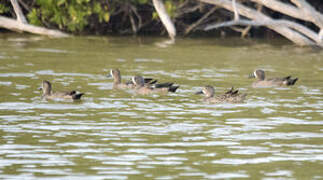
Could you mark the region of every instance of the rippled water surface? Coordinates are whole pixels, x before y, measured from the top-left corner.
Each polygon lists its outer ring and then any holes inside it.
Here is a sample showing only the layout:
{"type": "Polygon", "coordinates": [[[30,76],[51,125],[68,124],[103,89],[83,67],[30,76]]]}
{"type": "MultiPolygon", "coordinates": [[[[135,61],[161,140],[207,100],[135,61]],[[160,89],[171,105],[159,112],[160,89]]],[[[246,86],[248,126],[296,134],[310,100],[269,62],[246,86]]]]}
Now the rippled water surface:
{"type": "Polygon", "coordinates": [[[175,45],[161,47],[157,44],[164,40],[160,38],[106,37],[76,37],[68,39],[49,39],[37,36],[1,34],[0,42],[0,179],[145,179],[323,179],[323,53],[307,48],[299,48],[284,42],[260,42],[253,40],[229,39],[178,39],[175,45]],[[112,90],[112,80],[105,77],[111,68],[120,68],[124,82],[133,75],[140,74],[146,77],[156,78],[161,82],[173,81],[181,86],[176,94],[163,95],[139,96],[130,91],[112,90]],[[239,104],[221,104],[213,105],[202,103],[202,97],[194,94],[201,87],[209,84],[216,87],[216,93],[221,93],[233,86],[248,94],[246,102],[239,104]],[[256,68],[263,68],[269,76],[281,76],[292,75],[300,78],[294,87],[258,89],[251,88],[252,80],[246,77],[256,68]],[[44,79],[51,81],[54,89],[70,90],[75,89],[85,93],[84,99],[79,102],[41,100],[38,89],[44,79]]]}

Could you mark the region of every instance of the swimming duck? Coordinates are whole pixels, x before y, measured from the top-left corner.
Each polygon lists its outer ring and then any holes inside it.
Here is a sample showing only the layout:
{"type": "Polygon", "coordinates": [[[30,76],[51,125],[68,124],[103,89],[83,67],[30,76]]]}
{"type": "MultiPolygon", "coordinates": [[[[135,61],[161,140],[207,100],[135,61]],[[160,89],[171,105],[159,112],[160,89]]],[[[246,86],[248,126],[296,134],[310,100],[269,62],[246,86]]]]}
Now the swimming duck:
{"type": "Polygon", "coordinates": [[[208,85],[204,87],[203,88],[202,90],[195,93],[196,94],[205,94],[204,102],[211,103],[211,104],[224,103],[240,103],[244,101],[247,94],[240,94],[238,90],[234,90],[233,86],[229,91],[228,91],[223,94],[215,96],[214,97],[215,92],[214,87],[208,85]]]}
{"type": "Polygon", "coordinates": [[[272,87],[287,86],[291,86],[295,84],[298,79],[299,78],[294,78],[294,80],[291,76],[287,76],[282,78],[274,78],[266,79],[265,77],[265,73],[263,70],[259,69],[256,69],[253,74],[249,75],[249,78],[257,78],[258,80],[254,82],[253,81],[252,87],[256,88],[267,87],[272,87]]]}
{"type": "Polygon", "coordinates": [[[42,89],[42,98],[47,99],[67,99],[78,100],[85,94],[83,93],[77,93],[77,92],[73,90],[74,91],[58,92],[53,92],[52,90],[52,86],[50,82],[46,80],[45,79],[42,83],[42,87],[39,89],[42,89]]]}
{"type": "Polygon", "coordinates": [[[132,78],[132,81],[136,88],[135,89],[137,94],[145,95],[155,93],[162,93],[175,92],[178,88],[180,86],[173,86],[173,83],[162,83],[149,86],[144,83],[145,82],[143,77],[137,75],[132,78]]]}
{"type": "MultiPolygon", "coordinates": [[[[122,83],[121,80],[121,74],[119,69],[111,69],[110,72],[111,73],[107,75],[108,78],[112,77],[114,79],[113,88],[116,89],[129,89],[135,88],[135,86],[133,82],[131,80],[126,82],[127,83],[122,83]]],[[[144,81],[145,84],[154,84],[158,81],[151,78],[145,78],[144,81]]]]}

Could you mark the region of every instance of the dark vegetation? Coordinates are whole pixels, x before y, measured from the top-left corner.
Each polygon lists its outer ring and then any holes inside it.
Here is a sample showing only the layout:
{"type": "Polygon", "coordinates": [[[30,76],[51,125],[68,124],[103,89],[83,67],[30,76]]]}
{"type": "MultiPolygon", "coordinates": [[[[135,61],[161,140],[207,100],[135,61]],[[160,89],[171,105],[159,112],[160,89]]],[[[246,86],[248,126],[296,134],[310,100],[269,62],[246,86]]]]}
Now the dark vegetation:
{"type": "MultiPolygon", "coordinates": [[[[27,0],[19,0],[20,5],[30,24],[41,26],[54,29],[59,29],[66,32],[76,34],[106,34],[110,33],[125,34],[155,34],[166,33],[150,0],[27,0]]],[[[171,17],[176,26],[178,34],[184,35],[191,34],[194,32],[200,34],[205,33],[202,29],[208,24],[218,22],[228,21],[234,17],[232,13],[212,5],[203,3],[197,0],[163,0],[168,13],[171,17]],[[203,18],[208,12],[209,14],[207,17],[203,18]]],[[[15,18],[15,14],[9,0],[0,0],[0,14],[9,17],[15,18]]],[[[267,36],[272,36],[276,34],[266,28],[256,27],[248,31],[248,35],[267,36]]],[[[218,33],[219,35],[241,33],[237,27],[226,27],[219,30],[210,31],[213,33],[218,33]]],[[[263,7],[262,12],[276,18],[290,18],[287,16],[263,7]]],[[[307,0],[318,12],[323,12],[323,1],[319,0],[307,0]]],[[[239,1],[249,6],[257,6],[255,3],[245,0],[239,1]]],[[[314,25],[306,24],[309,27],[316,30],[314,25]]],[[[285,0],[286,4],[290,1],[285,0]]],[[[304,24],[309,22],[300,22],[304,24]]]]}

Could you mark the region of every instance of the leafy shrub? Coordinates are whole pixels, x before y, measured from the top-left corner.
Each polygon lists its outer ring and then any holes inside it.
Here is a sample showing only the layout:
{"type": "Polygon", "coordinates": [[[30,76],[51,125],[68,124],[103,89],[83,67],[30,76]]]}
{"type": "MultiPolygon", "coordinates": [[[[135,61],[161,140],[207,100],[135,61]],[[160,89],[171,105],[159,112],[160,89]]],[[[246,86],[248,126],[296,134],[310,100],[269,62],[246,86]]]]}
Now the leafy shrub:
{"type": "Polygon", "coordinates": [[[89,23],[89,18],[93,16],[97,16],[98,22],[109,22],[110,16],[107,4],[101,3],[100,1],[82,0],[36,0],[36,4],[33,8],[28,15],[29,23],[37,25],[55,26],[60,29],[67,30],[71,32],[81,32],[89,23]]]}
{"type": "MultiPolygon", "coordinates": [[[[143,28],[154,29],[152,21],[158,21],[158,14],[156,13],[151,0],[33,0],[31,1],[24,1],[25,5],[22,9],[27,14],[28,22],[34,25],[66,31],[73,33],[78,33],[87,32],[92,33],[117,32],[121,33],[128,32],[132,32],[133,22],[137,26],[139,26],[139,19],[143,25],[148,25],[143,28]],[[114,21],[110,21],[112,17],[114,21]]],[[[166,9],[170,17],[174,18],[175,16],[178,5],[184,2],[184,0],[164,0],[166,9]]],[[[14,12],[9,0],[0,0],[0,14],[5,14],[11,16],[15,13],[14,12]]],[[[143,26],[140,26],[139,29],[143,26]]]]}

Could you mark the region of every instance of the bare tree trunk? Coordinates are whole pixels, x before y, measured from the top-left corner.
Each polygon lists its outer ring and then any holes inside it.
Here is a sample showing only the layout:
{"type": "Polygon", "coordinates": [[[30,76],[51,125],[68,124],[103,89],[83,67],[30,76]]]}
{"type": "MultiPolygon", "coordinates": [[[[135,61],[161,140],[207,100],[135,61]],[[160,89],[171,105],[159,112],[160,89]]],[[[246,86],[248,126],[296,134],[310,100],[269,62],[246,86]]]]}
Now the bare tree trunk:
{"type": "Polygon", "coordinates": [[[36,34],[45,35],[53,37],[65,37],[69,36],[69,35],[57,30],[51,30],[49,29],[28,24],[28,23],[25,17],[22,12],[18,3],[17,0],[11,0],[11,3],[14,8],[17,18],[17,20],[12,19],[2,16],[0,16],[0,27],[1,27],[15,31],[21,32],[23,31],[36,34]]]}
{"type": "Polygon", "coordinates": [[[162,0],[153,0],[153,4],[159,16],[167,31],[172,41],[176,40],[175,39],[176,33],[176,29],[173,23],[168,15],[163,3],[162,0]]]}

